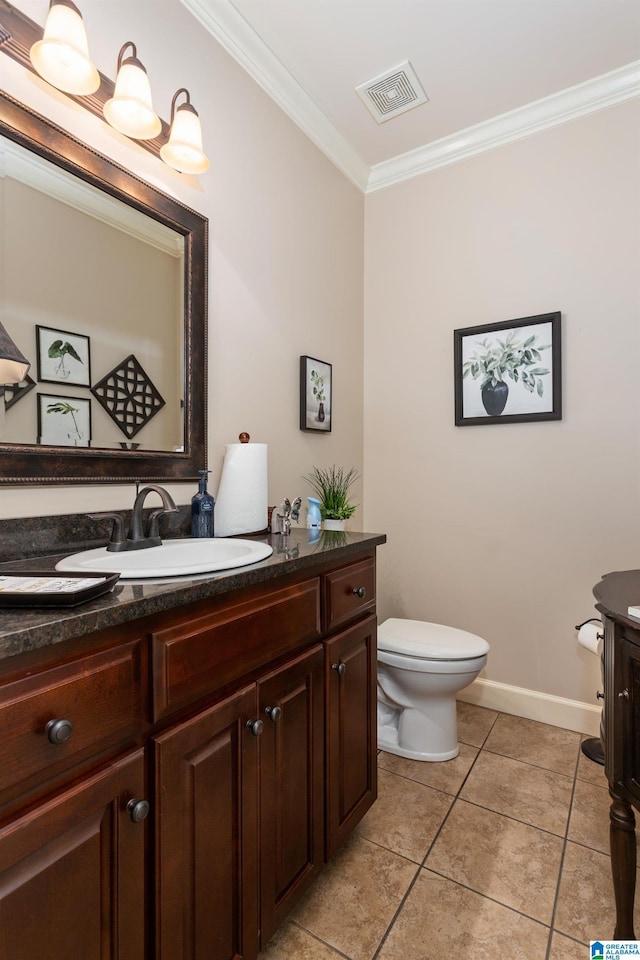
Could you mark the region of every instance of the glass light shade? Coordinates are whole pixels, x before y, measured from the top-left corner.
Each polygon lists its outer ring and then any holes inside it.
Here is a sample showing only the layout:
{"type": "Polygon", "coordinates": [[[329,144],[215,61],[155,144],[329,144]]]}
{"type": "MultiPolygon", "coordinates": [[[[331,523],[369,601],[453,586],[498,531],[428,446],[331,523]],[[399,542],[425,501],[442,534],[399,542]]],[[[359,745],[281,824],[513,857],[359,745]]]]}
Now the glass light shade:
{"type": "Polygon", "coordinates": [[[203,151],[201,124],[197,113],[189,103],[181,105],[176,109],[170,132],[169,141],[160,150],[160,156],[165,163],[180,172],[191,174],[198,174],[206,172],[209,168],[210,164],[203,151]]]}
{"type": "Polygon", "coordinates": [[[2,324],[0,322],[0,384],[5,384],[20,383],[26,376],[31,365],[22,354],[13,341],[2,324]]]}
{"type": "Polygon", "coordinates": [[[152,107],[150,83],[145,69],[137,58],[131,57],[123,62],[118,72],[113,98],[106,102],[103,109],[106,120],[113,127],[130,138],[143,140],[155,138],[161,132],[162,124],[152,107]]]}
{"type": "Polygon", "coordinates": [[[30,58],[36,72],[52,85],[64,92],[76,95],[88,95],[93,93],[100,87],[100,76],[89,56],[87,38],[82,16],[74,5],[53,0],[49,10],[42,40],[38,41],[31,47],[30,58]]]}

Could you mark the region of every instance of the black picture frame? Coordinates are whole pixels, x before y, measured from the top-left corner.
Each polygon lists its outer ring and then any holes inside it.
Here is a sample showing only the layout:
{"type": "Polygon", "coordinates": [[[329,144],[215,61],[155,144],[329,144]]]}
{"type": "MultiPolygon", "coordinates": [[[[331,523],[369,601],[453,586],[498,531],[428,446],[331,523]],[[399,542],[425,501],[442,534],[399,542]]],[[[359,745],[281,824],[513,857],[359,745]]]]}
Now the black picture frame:
{"type": "Polygon", "coordinates": [[[561,311],[454,330],[455,426],[516,423],[562,419],[561,330],[561,311]]]}
{"type": "Polygon", "coordinates": [[[332,364],[303,354],[300,358],[300,429],[304,431],[317,431],[328,433],[332,431],[333,409],[332,382],[332,364]]]}
{"type": "Polygon", "coordinates": [[[91,383],[90,337],[68,331],[36,325],[36,338],[38,381],[66,385],[89,387],[91,383]],[[57,353],[51,355],[52,348],[57,348],[57,353]]]}
{"type": "Polygon", "coordinates": [[[38,443],[47,446],[90,447],[91,439],[91,400],[83,397],[37,393],[38,443]],[[58,406],[69,408],[65,411],[58,411],[48,408],[58,406]]]}

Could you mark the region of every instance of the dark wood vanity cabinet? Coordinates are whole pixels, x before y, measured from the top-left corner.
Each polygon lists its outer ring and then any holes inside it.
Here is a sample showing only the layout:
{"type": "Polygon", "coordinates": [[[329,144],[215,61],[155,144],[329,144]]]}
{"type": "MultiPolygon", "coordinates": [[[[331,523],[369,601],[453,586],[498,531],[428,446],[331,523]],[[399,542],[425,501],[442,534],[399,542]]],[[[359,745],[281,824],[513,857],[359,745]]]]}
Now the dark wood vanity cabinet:
{"type": "Polygon", "coordinates": [[[194,603],[83,639],[86,653],[75,640],[56,657],[51,650],[0,676],[0,714],[13,718],[15,729],[0,750],[0,956],[18,960],[201,960],[253,960],[376,798],[375,653],[375,557],[371,554],[306,576],[194,603]],[[331,611],[339,611],[333,627],[331,611]]]}
{"type": "Polygon", "coordinates": [[[133,821],[127,805],[145,796],[143,750],[131,752],[10,821],[0,829],[0,955],[7,960],[70,960],[73,956],[85,960],[145,960],[145,823],[133,821]]]}
{"type": "Polygon", "coordinates": [[[604,628],[604,678],[605,694],[603,712],[605,767],[612,802],[610,809],[610,841],[611,865],[616,907],[616,924],[613,939],[635,940],[633,916],[636,884],[636,844],[634,808],[640,810],[640,621],[628,616],[628,606],[640,602],[640,571],[624,571],[606,575],[594,589],[604,628]]]}
{"type": "Polygon", "coordinates": [[[325,679],[326,691],[326,770],[327,788],[326,855],[330,860],[337,850],[375,800],[377,793],[377,718],[376,673],[377,652],[376,641],[376,617],[371,615],[361,622],[326,641],[325,679]]]}

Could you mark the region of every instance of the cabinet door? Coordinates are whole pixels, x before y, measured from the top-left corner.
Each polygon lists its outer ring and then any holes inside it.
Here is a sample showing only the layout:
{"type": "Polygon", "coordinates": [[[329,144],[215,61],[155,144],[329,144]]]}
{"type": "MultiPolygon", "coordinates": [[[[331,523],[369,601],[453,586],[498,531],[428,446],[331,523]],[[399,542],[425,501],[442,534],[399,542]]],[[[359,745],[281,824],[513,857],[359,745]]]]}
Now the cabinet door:
{"type": "Polygon", "coordinates": [[[370,616],[357,625],[342,632],[326,642],[325,651],[327,781],[326,806],[326,856],[329,860],[373,803],[377,795],[377,773],[376,628],[376,616],[370,616]]]}
{"type": "Polygon", "coordinates": [[[324,749],[323,713],[323,650],[319,645],[258,682],[259,715],[265,723],[260,739],[261,915],[261,943],[263,947],[318,873],[324,862],[323,839],[324,824],[323,811],[324,749]]]}
{"type": "Polygon", "coordinates": [[[160,960],[249,960],[257,955],[258,904],[257,849],[257,738],[247,724],[256,719],[256,696],[254,684],[155,738],[156,854],[156,957],[160,960]]]}
{"type": "Polygon", "coordinates": [[[145,960],[145,885],[144,876],[145,826],[140,822],[133,822],[127,808],[129,801],[144,798],[144,766],[142,750],[138,750],[49,800],[0,829],[0,957],[16,960],[145,960]]]}

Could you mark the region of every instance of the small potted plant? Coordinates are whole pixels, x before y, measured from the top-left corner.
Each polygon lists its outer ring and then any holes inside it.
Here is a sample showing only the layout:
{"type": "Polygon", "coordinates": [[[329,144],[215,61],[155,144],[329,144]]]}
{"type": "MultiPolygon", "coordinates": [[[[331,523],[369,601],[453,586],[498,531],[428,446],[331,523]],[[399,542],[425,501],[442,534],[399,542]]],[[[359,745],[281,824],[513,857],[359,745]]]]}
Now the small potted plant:
{"type": "Polygon", "coordinates": [[[359,477],[357,470],[353,467],[348,470],[334,466],[327,468],[314,467],[310,475],[303,477],[312,487],[318,498],[320,512],[325,530],[344,530],[346,520],[350,518],[355,512],[357,505],[350,502],[349,497],[349,491],[351,487],[359,477]]]}

